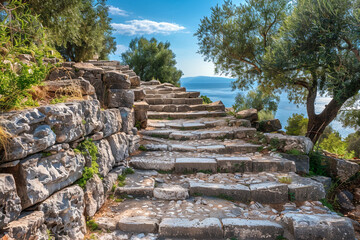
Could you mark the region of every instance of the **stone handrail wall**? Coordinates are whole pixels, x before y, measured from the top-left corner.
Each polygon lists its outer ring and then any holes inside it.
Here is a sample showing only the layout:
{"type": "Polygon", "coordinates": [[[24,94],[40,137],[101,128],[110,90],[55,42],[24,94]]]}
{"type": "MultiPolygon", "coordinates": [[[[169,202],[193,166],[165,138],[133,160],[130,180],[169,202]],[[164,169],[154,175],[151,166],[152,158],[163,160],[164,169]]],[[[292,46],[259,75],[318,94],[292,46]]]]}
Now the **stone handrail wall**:
{"type": "MultiPolygon", "coordinates": [[[[38,107],[21,111],[15,111],[0,115],[0,126],[10,134],[5,152],[2,152],[0,163],[0,237],[6,236],[10,239],[48,239],[49,232],[57,239],[83,239],[86,232],[85,218],[93,216],[105,202],[105,197],[110,191],[118,176],[126,164],[124,161],[130,154],[138,149],[140,139],[135,128],[134,93],[131,89],[141,80],[137,77],[127,75],[120,71],[132,74],[128,67],[121,66],[116,62],[94,62],[89,64],[64,63],[65,69],[53,71],[48,77],[49,81],[58,81],[61,86],[73,79],[80,79],[79,88],[87,90],[89,99],[38,107]],[[99,166],[99,175],[94,175],[92,179],[88,180],[84,189],[75,183],[81,178],[85,167],[91,167],[91,159],[75,150],[78,145],[87,138],[91,138],[98,151],[96,162],[99,166]],[[92,95],[95,87],[96,94],[92,95]]],[[[55,84],[49,84],[53,89],[55,84]]]]}

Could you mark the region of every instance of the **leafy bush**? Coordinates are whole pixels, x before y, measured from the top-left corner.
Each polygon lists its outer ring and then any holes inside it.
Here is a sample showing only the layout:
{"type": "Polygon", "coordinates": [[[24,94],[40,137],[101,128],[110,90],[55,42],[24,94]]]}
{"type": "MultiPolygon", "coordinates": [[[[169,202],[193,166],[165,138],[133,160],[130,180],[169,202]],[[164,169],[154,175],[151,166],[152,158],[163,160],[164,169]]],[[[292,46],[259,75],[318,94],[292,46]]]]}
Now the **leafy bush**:
{"type": "Polygon", "coordinates": [[[99,227],[97,223],[96,224],[95,220],[91,219],[87,221],[86,224],[91,231],[96,231],[99,227]]]}
{"type": "Polygon", "coordinates": [[[355,132],[357,133],[353,133],[349,135],[348,136],[345,140],[346,141],[348,145],[347,150],[350,152],[354,152],[356,158],[360,158],[360,131],[355,132]]]}
{"type": "Polygon", "coordinates": [[[98,169],[99,167],[97,161],[96,163],[97,158],[98,150],[96,146],[93,142],[92,139],[87,139],[80,143],[76,149],[77,151],[75,152],[79,152],[86,157],[90,157],[91,161],[91,167],[85,167],[83,173],[82,177],[78,180],[77,181],[77,185],[78,183],[80,187],[84,188],[88,180],[90,180],[95,174],[99,174],[99,170],[98,169]]]}
{"type": "Polygon", "coordinates": [[[286,131],[286,134],[290,135],[299,136],[303,136],[305,135],[307,131],[308,119],[303,116],[305,115],[301,114],[296,114],[296,113],[291,116],[293,117],[289,117],[287,121],[288,125],[288,126],[285,127],[286,131]]]}
{"type": "Polygon", "coordinates": [[[203,104],[208,104],[212,103],[212,100],[208,97],[206,95],[202,95],[200,96],[203,100],[203,104]]]}
{"type": "Polygon", "coordinates": [[[259,121],[266,120],[271,120],[275,118],[274,113],[275,112],[262,110],[259,113],[258,111],[258,115],[259,121]]]}
{"type": "Polygon", "coordinates": [[[324,150],[328,151],[337,155],[340,157],[347,159],[351,159],[355,157],[355,152],[353,151],[348,151],[348,146],[347,142],[343,141],[342,140],[340,136],[335,133],[331,133],[327,138],[322,139],[322,140],[319,145],[320,148],[324,150]]]}

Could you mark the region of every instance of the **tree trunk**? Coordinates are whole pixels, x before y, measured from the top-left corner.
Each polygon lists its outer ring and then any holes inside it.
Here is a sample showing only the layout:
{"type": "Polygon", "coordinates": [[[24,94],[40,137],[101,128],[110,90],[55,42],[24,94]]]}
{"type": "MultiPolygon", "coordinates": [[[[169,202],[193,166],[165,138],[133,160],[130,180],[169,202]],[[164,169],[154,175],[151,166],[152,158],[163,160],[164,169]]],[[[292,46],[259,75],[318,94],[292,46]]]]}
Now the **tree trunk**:
{"type": "MultiPolygon", "coordinates": [[[[314,105],[313,104],[315,103],[312,103],[312,107],[310,105],[308,108],[309,123],[308,124],[307,132],[306,136],[309,137],[314,144],[316,143],[321,135],[324,131],[327,126],[335,119],[340,109],[343,104],[342,104],[338,102],[334,99],[332,99],[328,105],[326,105],[324,110],[319,114],[315,114],[315,112],[314,111],[309,113],[309,108],[311,109],[314,105]]],[[[309,104],[309,101],[306,103],[309,104]]]]}

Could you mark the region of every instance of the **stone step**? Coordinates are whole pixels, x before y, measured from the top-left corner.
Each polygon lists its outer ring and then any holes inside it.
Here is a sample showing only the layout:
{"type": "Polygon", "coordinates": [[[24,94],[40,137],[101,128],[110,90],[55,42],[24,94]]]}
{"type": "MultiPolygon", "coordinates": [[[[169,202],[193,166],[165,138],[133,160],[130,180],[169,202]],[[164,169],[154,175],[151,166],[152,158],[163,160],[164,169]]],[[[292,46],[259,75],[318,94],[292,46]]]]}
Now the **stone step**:
{"type": "Polygon", "coordinates": [[[148,118],[151,119],[191,119],[207,117],[219,117],[226,116],[226,113],[222,111],[217,111],[211,112],[205,111],[185,112],[179,112],[181,113],[175,112],[153,112],[149,111],[148,114],[148,118]]]}
{"type": "Polygon", "coordinates": [[[237,119],[231,116],[227,117],[215,118],[202,118],[194,120],[183,119],[173,120],[158,120],[148,119],[148,127],[153,128],[170,128],[184,130],[195,130],[199,129],[229,126],[238,127],[251,127],[251,124],[249,120],[241,119],[237,119]]]}
{"type": "Polygon", "coordinates": [[[159,88],[155,88],[157,89],[149,88],[151,89],[144,88],[146,94],[168,94],[178,92],[186,92],[186,88],[182,87],[178,88],[179,87],[163,87],[159,88]]]}
{"type": "Polygon", "coordinates": [[[165,129],[145,130],[141,132],[143,135],[147,136],[165,138],[184,141],[187,140],[213,139],[240,139],[249,138],[253,137],[256,133],[256,128],[236,127],[237,128],[229,127],[222,127],[222,128],[203,130],[198,130],[188,131],[190,130],[181,131],[170,129],[165,129]]]}
{"type": "Polygon", "coordinates": [[[167,105],[171,104],[180,105],[197,105],[202,104],[202,100],[203,101],[201,98],[149,98],[151,99],[146,98],[145,101],[150,105],[167,105]]]}
{"type": "Polygon", "coordinates": [[[146,99],[159,98],[198,98],[200,96],[200,92],[173,92],[175,93],[171,93],[163,94],[165,93],[158,94],[154,94],[146,93],[146,99]]]}
{"type": "Polygon", "coordinates": [[[143,198],[128,198],[121,201],[107,200],[108,210],[93,218],[98,225],[100,231],[91,233],[99,239],[136,239],[144,237],[144,239],[229,239],[250,240],[273,239],[298,239],[303,240],[314,239],[355,240],[355,233],[351,221],[347,218],[339,216],[317,201],[312,202],[277,204],[262,204],[254,202],[244,204],[217,198],[200,197],[176,201],[172,201],[143,198]]]}
{"type": "Polygon", "coordinates": [[[206,171],[216,173],[216,172],[231,173],[235,172],[240,173],[251,172],[255,173],[264,172],[275,172],[282,173],[295,172],[295,166],[294,162],[281,158],[277,158],[269,156],[248,156],[244,155],[228,156],[209,154],[207,157],[205,152],[199,152],[196,154],[185,152],[169,152],[165,153],[161,152],[147,152],[138,156],[134,156],[130,161],[131,166],[138,169],[170,171],[174,170],[179,173],[186,172],[206,171]]]}
{"type": "Polygon", "coordinates": [[[224,105],[212,105],[206,104],[190,105],[184,104],[180,105],[174,104],[168,104],[164,105],[150,105],[149,110],[149,111],[160,112],[180,112],[199,111],[224,111],[225,109],[224,105]]]}

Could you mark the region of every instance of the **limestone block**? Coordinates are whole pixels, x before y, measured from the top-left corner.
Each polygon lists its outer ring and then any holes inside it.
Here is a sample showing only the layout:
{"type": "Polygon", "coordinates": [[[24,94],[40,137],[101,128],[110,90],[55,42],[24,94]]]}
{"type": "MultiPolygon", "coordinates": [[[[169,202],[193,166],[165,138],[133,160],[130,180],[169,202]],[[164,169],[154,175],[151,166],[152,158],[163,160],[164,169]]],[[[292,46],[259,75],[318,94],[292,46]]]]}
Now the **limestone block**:
{"type": "Polygon", "coordinates": [[[158,228],[159,220],[147,217],[141,216],[137,216],[139,217],[131,217],[123,218],[118,222],[117,226],[120,230],[129,232],[148,233],[156,233],[158,228]]]}
{"type": "Polygon", "coordinates": [[[326,197],[326,193],[323,184],[320,183],[310,178],[305,178],[297,176],[292,176],[292,183],[288,185],[289,191],[289,192],[293,197],[295,201],[315,201],[323,199],[326,197]]]}
{"type": "Polygon", "coordinates": [[[140,86],[140,77],[138,76],[132,76],[130,77],[131,87],[136,87],[140,86]]]}
{"type": "Polygon", "coordinates": [[[145,98],[145,91],[142,89],[133,89],[134,95],[134,100],[137,101],[143,101],[145,98]]]}
{"type": "Polygon", "coordinates": [[[140,145],[140,136],[136,135],[127,135],[127,137],[129,140],[129,149],[128,147],[129,154],[133,153],[133,152],[137,151],[140,145]]]}
{"type": "Polygon", "coordinates": [[[84,235],[86,232],[86,226],[84,214],[84,193],[82,189],[78,185],[74,185],[57,192],[50,197],[39,205],[38,208],[40,211],[44,212],[45,219],[45,223],[50,231],[54,235],[56,239],[69,239],[80,240],[84,239],[84,235]]]}
{"type": "Polygon", "coordinates": [[[130,133],[132,128],[133,128],[135,123],[134,114],[134,110],[129,108],[121,107],[123,108],[119,108],[120,110],[122,121],[122,126],[121,131],[126,133],[130,133]]]}
{"type": "Polygon", "coordinates": [[[236,117],[239,118],[248,120],[252,122],[254,122],[258,120],[258,114],[256,109],[246,109],[248,110],[243,110],[236,113],[236,117]]]}
{"type": "Polygon", "coordinates": [[[24,240],[45,240],[49,239],[45,222],[44,213],[41,211],[35,211],[33,212],[23,212],[17,220],[10,223],[6,226],[3,230],[5,237],[1,239],[9,239],[24,240]]]}
{"type": "Polygon", "coordinates": [[[104,138],[109,136],[120,131],[122,126],[122,120],[121,116],[120,111],[119,109],[109,109],[107,110],[101,111],[102,119],[104,126],[102,130],[102,131],[104,134],[104,138]]]}
{"type": "Polygon", "coordinates": [[[107,93],[108,95],[107,102],[107,106],[110,108],[114,108],[123,107],[132,108],[134,103],[134,92],[130,90],[116,89],[109,89],[107,93]]]}
{"type": "Polygon", "coordinates": [[[266,138],[268,143],[275,143],[276,147],[280,150],[285,152],[289,150],[298,150],[307,154],[312,150],[313,146],[313,144],[309,138],[302,136],[294,136],[284,135],[276,133],[265,133],[264,135],[266,138]]]}
{"type": "Polygon", "coordinates": [[[264,120],[259,122],[257,127],[258,131],[265,132],[274,132],[279,130],[282,129],[282,126],[279,119],[273,119],[271,120],[264,120]]]}
{"type": "Polygon", "coordinates": [[[115,160],[115,165],[120,165],[121,162],[129,156],[129,141],[127,137],[126,133],[121,132],[121,133],[114,134],[108,137],[107,139],[109,143],[111,148],[112,154],[115,160]]]}
{"type": "Polygon", "coordinates": [[[0,229],[7,225],[10,222],[14,220],[20,215],[21,209],[21,202],[19,197],[16,191],[15,181],[12,175],[10,174],[0,174],[0,229]]]}
{"type": "Polygon", "coordinates": [[[105,177],[115,164],[115,159],[112,153],[111,147],[108,141],[109,140],[103,139],[102,140],[94,142],[98,150],[98,157],[96,162],[98,163],[99,167],[99,172],[100,176],[105,177]]]}
{"type": "Polygon", "coordinates": [[[257,202],[264,203],[274,204],[277,203],[284,203],[288,201],[288,188],[287,184],[278,183],[274,182],[264,182],[266,183],[252,184],[250,185],[251,197],[252,200],[257,202]]]}
{"type": "Polygon", "coordinates": [[[153,193],[155,198],[167,200],[184,200],[188,198],[189,197],[188,190],[178,185],[162,185],[164,186],[157,187],[155,188],[153,193]]]}
{"type": "Polygon", "coordinates": [[[81,77],[77,78],[79,79],[66,79],[59,81],[45,81],[44,83],[47,88],[47,91],[53,94],[58,93],[56,92],[60,93],[68,88],[76,88],[76,89],[80,88],[82,95],[94,95],[95,93],[95,89],[90,83],[90,82],[81,77]]]}
{"type": "Polygon", "coordinates": [[[325,160],[328,164],[329,172],[332,176],[337,177],[342,181],[344,181],[348,180],[348,179],[359,171],[360,171],[360,166],[356,163],[341,159],[339,159],[331,157],[326,157],[325,160]]]}
{"type": "Polygon", "coordinates": [[[94,216],[97,211],[101,208],[105,201],[104,189],[103,184],[101,180],[98,175],[95,174],[90,180],[88,180],[85,186],[84,192],[85,202],[85,215],[86,217],[90,217],[94,216]]]}
{"type": "Polygon", "coordinates": [[[285,158],[294,162],[295,162],[296,168],[296,172],[299,173],[303,173],[308,174],[309,172],[310,165],[309,161],[309,157],[306,155],[295,155],[283,153],[281,153],[281,156],[285,158]]]}
{"type": "Polygon", "coordinates": [[[73,183],[82,176],[83,169],[85,165],[85,158],[80,154],[75,154],[73,150],[71,149],[64,152],[60,152],[54,155],[46,156],[42,156],[42,154],[36,154],[28,157],[20,161],[14,166],[10,166],[6,168],[2,168],[1,171],[13,174],[15,180],[18,193],[21,200],[21,204],[23,209],[33,205],[44,200],[57,191],[73,183]]]}
{"type": "Polygon", "coordinates": [[[104,79],[104,83],[105,83],[107,88],[110,89],[128,89],[131,87],[131,83],[128,75],[115,71],[109,71],[105,73],[104,79]]]}

